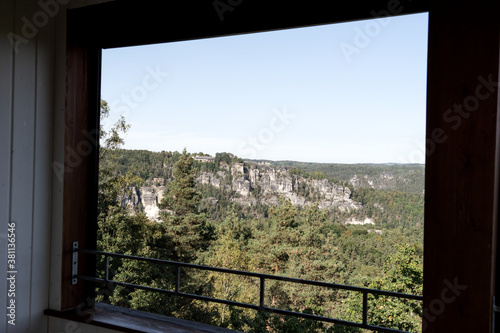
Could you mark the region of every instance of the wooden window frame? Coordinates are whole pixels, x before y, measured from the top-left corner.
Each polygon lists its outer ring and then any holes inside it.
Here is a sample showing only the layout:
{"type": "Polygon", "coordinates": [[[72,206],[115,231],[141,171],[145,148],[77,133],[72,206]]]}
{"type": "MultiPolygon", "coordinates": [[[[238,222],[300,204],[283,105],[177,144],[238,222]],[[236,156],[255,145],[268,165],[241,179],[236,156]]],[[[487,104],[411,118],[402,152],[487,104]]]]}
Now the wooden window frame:
{"type": "MultiPolygon", "coordinates": [[[[101,50],[107,48],[161,43],[343,22],[373,18],[375,13],[398,15],[429,12],[429,52],[427,114],[427,141],[436,144],[435,149],[427,154],[426,169],[424,291],[424,319],[427,332],[460,331],[491,332],[492,302],[495,274],[498,192],[499,147],[498,110],[498,89],[479,105],[480,111],[473,114],[456,129],[442,115],[455,101],[464,102],[478,84],[478,77],[491,75],[498,82],[498,24],[494,14],[499,12],[499,4],[482,0],[468,0],[458,4],[451,0],[429,3],[425,0],[402,1],[388,0],[345,2],[333,10],[331,1],[313,1],[303,2],[251,0],[229,1],[232,11],[218,13],[212,0],[194,2],[178,1],[143,0],[139,1],[118,1],[67,11],[67,83],[65,125],[65,154],[62,289],[61,310],[76,308],[94,291],[92,284],[85,283],[71,284],[72,243],[77,240],[83,248],[96,248],[98,146],[96,136],[99,120],[101,50]],[[449,294],[451,284],[467,285],[467,291],[459,289],[455,295],[449,294]],[[450,299],[454,296],[453,302],[443,302],[443,292],[450,299]],[[476,49],[467,48],[472,41],[476,49]],[[470,195],[482,190],[481,196],[470,195]],[[90,144],[91,150],[82,150],[90,144]]],[[[95,260],[88,258],[80,262],[80,272],[95,274],[95,260]]]]}

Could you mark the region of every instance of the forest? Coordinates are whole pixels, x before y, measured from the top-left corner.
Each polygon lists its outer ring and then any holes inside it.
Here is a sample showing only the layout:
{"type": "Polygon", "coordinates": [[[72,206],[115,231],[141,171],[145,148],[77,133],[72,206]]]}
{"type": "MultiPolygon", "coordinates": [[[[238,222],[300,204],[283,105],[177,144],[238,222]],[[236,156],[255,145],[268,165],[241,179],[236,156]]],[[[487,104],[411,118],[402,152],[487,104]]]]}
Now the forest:
{"type": "MultiPolygon", "coordinates": [[[[250,194],[256,198],[256,204],[240,204],[237,199],[240,195],[231,189],[231,172],[218,187],[198,182],[201,173],[218,173],[237,165],[250,170],[260,161],[246,161],[228,153],[219,153],[209,162],[196,161],[193,157],[207,154],[171,151],[154,152],[122,149],[123,139],[119,136],[129,128],[122,119],[108,131],[102,130],[99,167],[98,234],[98,250],[218,267],[413,294],[422,295],[423,269],[423,167],[419,165],[349,165],[267,161],[273,167],[285,168],[288,175],[297,181],[294,185],[294,196],[307,198],[304,205],[295,205],[287,197],[250,186],[250,194]],[[161,210],[159,221],[150,220],[142,210],[123,206],[118,198],[127,195],[131,188],[146,185],[159,178],[165,180],[165,190],[158,206],[161,210]],[[342,190],[347,199],[359,205],[358,209],[319,208],[318,201],[325,199],[306,184],[311,184],[311,179],[317,179],[342,190]],[[349,224],[348,221],[370,219],[374,224],[349,224]],[[265,201],[272,194],[278,202],[265,201]]],[[[164,294],[112,285],[103,285],[98,288],[97,301],[200,322],[245,332],[362,332],[362,330],[323,322],[272,314],[221,304],[170,296],[164,294]]],[[[275,281],[266,284],[266,306],[346,320],[361,322],[362,300],[359,293],[275,281]]],[[[253,278],[193,269],[182,269],[183,282],[180,287],[182,292],[259,305],[259,281],[253,278]]],[[[422,309],[420,302],[370,295],[368,323],[413,332],[421,331],[422,309]]],[[[175,271],[168,266],[124,259],[110,259],[111,280],[157,288],[175,290],[175,271]]],[[[102,278],[104,263],[98,262],[98,273],[102,278]]],[[[101,117],[106,116],[106,104],[101,117]]]]}

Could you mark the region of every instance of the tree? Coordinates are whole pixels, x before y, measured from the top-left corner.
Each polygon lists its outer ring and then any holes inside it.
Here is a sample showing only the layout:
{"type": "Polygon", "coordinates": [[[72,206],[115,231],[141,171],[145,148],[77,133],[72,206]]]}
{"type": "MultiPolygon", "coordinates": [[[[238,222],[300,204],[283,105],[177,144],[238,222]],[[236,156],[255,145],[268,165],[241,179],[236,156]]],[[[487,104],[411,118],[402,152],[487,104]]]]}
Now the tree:
{"type": "Polygon", "coordinates": [[[110,108],[108,104],[105,100],[101,99],[100,106],[100,120],[101,122],[99,131],[100,149],[99,153],[99,157],[102,157],[105,153],[113,151],[121,147],[124,143],[123,135],[130,129],[130,124],[127,124],[124,117],[121,115],[119,119],[107,132],[104,128],[103,124],[105,119],[109,117],[110,108]]]}
{"type": "Polygon", "coordinates": [[[172,240],[173,252],[173,257],[168,259],[176,261],[191,262],[198,257],[199,251],[206,250],[212,237],[213,232],[206,222],[207,218],[205,213],[197,212],[201,201],[201,197],[195,187],[195,173],[193,169],[194,159],[184,150],[173,170],[173,181],[167,184],[164,196],[158,207],[167,211],[162,214],[162,226],[168,238],[172,240]]]}
{"type": "Polygon", "coordinates": [[[100,108],[100,117],[101,123],[99,133],[99,169],[98,192],[98,212],[105,215],[101,218],[105,217],[110,206],[118,207],[117,199],[122,195],[127,193],[127,186],[132,183],[138,181],[138,178],[130,175],[118,175],[117,170],[117,166],[115,153],[124,143],[123,137],[131,127],[127,124],[123,116],[112,126],[110,130],[105,131],[103,124],[105,120],[109,115],[110,110],[108,104],[105,100],[101,99],[100,108]]]}
{"type": "MultiPolygon", "coordinates": [[[[403,293],[422,295],[423,270],[421,264],[417,258],[417,247],[406,244],[400,244],[395,246],[397,249],[397,253],[387,258],[383,269],[384,275],[372,281],[367,288],[403,293]]],[[[422,306],[420,301],[416,301],[405,299],[397,299],[393,297],[376,295],[368,297],[369,315],[369,324],[403,330],[411,332],[417,332],[421,331],[422,321],[422,306]]],[[[355,297],[349,301],[348,312],[351,316],[348,320],[359,321],[359,313],[361,313],[361,297],[358,292],[355,297]]]]}
{"type": "MultiPolygon", "coordinates": [[[[245,247],[245,233],[242,229],[239,219],[234,212],[219,224],[217,231],[219,236],[206,254],[206,264],[210,266],[247,271],[252,271],[251,262],[247,249],[245,247]]],[[[250,277],[226,273],[210,272],[207,277],[211,284],[212,291],[211,293],[213,297],[234,301],[246,303],[255,303],[258,292],[258,290],[250,277]]],[[[253,311],[239,309],[223,304],[212,303],[208,306],[217,311],[218,315],[212,323],[233,329],[239,330],[243,329],[244,317],[250,317],[253,311]]]]}
{"type": "Polygon", "coordinates": [[[175,165],[173,172],[173,180],[168,184],[163,198],[160,204],[160,208],[167,209],[171,211],[174,215],[181,216],[196,213],[201,199],[201,195],[197,191],[195,187],[195,173],[193,169],[194,159],[184,150],[179,160],[175,165]]]}
{"type": "MultiPolygon", "coordinates": [[[[385,275],[383,279],[375,279],[369,287],[375,289],[386,290],[403,293],[422,295],[423,277],[423,271],[421,263],[417,259],[417,250],[415,246],[411,246],[407,244],[396,245],[398,252],[394,255],[390,256],[386,259],[386,263],[383,270],[385,275]]],[[[411,332],[417,332],[421,331],[422,317],[422,307],[421,302],[404,299],[397,299],[380,296],[374,296],[372,304],[375,309],[371,315],[372,322],[376,325],[391,327],[411,332]]]]}
{"type": "MultiPolygon", "coordinates": [[[[99,136],[100,143],[99,150],[98,206],[98,217],[97,250],[116,253],[135,254],[144,246],[142,241],[143,237],[136,237],[145,233],[147,219],[143,214],[136,216],[131,216],[120,204],[119,197],[127,193],[127,188],[131,182],[137,181],[137,177],[133,177],[129,175],[118,175],[116,163],[114,163],[114,154],[124,143],[122,136],[128,131],[130,127],[122,116],[112,127],[109,131],[105,131],[103,125],[104,121],[109,115],[110,110],[107,102],[101,98],[100,109],[100,116],[101,122],[99,136]]],[[[110,301],[110,297],[117,289],[111,285],[99,291],[98,301],[110,301]]],[[[117,260],[110,269],[112,276],[121,269],[122,260],[117,260]]],[[[97,264],[98,270],[102,273],[105,265],[103,257],[99,257],[97,264]]]]}

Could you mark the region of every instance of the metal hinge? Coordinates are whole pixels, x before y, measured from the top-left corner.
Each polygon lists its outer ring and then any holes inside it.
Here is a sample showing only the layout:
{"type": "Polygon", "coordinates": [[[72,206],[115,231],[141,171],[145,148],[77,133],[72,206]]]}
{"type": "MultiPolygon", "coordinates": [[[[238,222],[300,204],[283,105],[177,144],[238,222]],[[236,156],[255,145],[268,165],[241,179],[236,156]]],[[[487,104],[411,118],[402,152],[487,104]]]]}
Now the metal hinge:
{"type": "Polygon", "coordinates": [[[74,241],[76,242],[73,242],[73,247],[72,266],[72,283],[73,285],[77,284],[77,277],[76,277],[78,273],[78,251],[77,253],[78,247],[78,241],[74,241]]]}

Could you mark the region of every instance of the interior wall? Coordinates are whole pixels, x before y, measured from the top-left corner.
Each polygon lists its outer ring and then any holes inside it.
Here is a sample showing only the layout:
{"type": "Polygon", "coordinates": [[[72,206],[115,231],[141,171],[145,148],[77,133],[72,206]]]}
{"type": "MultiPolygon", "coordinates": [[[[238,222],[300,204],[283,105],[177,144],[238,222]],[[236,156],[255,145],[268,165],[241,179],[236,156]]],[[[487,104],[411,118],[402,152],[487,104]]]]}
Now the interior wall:
{"type": "MultiPolygon", "coordinates": [[[[12,119],[12,88],[11,84],[12,80],[13,55],[10,49],[10,44],[6,38],[0,38],[0,140],[2,143],[0,147],[0,220],[2,224],[2,228],[0,231],[0,264],[0,287],[2,291],[0,294],[0,310],[2,313],[0,320],[0,328],[2,331],[6,329],[7,321],[7,317],[3,315],[6,311],[7,297],[7,274],[5,269],[7,266],[7,256],[3,254],[7,252],[7,238],[8,226],[7,224],[10,219],[10,201],[11,167],[10,163],[11,159],[11,136],[12,131],[11,127],[12,119]]],[[[0,2],[0,35],[5,36],[9,30],[13,28],[13,12],[6,10],[6,5],[14,5],[14,0],[0,2]]]]}
{"type": "MultiPolygon", "coordinates": [[[[0,222],[0,332],[10,333],[17,332],[77,332],[58,320],[52,320],[50,328],[48,318],[42,314],[44,309],[50,308],[58,310],[60,306],[60,281],[62,226],[62,211],[63,187],[60,164],[64,159],[65,64],[65,12],[67,7],[75,8],[107,1],[49,0],[45,1],[27,0],[1,0],[0,5],[0,222]],[[14,238],[9,231],[9,223],[15,223],[15,258],[11,255],[15,262],[8,262],[8,242],[14,238]],[[7,264],[15,264],[9,272],[7,264]]],[[[83,329],[82,332],[98,332],[94,330],[83,329]]]]}
{"type": "Polygon", "coordinates": [[[3,289],[0,293],[0,330],[4,332],[28,332],[47,327],[47,320],[41,311],[47,306],[49,287],[51,211],[52,173],[51,167],[52,155],[52,120],[54,88],[54,23],[46,13],[40,13],[36,1],[19,1],[9,0],[1,2],[0,37],[0,57],[1,61],[0,86],[1,115],[0,128],[2,147],[0,166],[2,230],[0,268],[0,279],[3,289]],[[8,240],[15,240],[15,252],[10,253],[11,262],[6,262],[8,240]]]}

